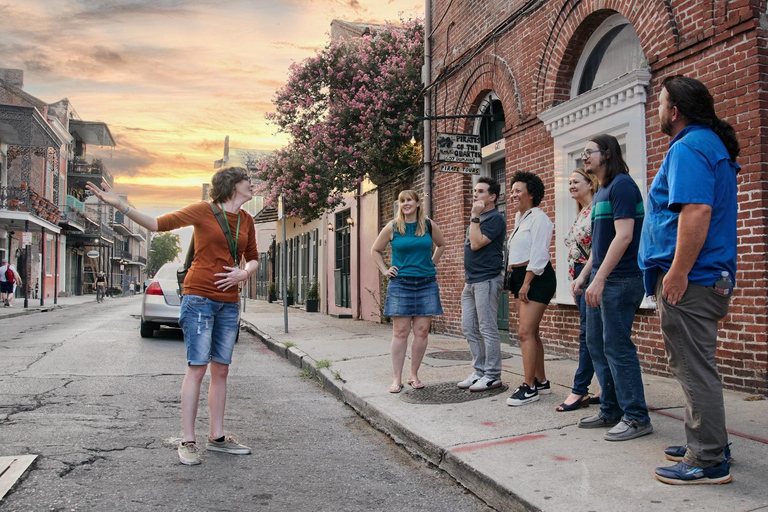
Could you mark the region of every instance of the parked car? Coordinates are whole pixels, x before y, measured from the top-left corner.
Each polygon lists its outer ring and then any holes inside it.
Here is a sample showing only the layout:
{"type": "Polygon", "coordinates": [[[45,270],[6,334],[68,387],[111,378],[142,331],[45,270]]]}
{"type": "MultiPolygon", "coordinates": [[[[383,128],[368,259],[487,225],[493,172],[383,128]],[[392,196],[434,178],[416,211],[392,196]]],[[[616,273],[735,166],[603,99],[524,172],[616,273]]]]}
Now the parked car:
{"type": "Polygon", "coordinates": [[[181,301],[177,277],[177,270],[182,267],[182,263],[176,262],[169,262],[162,266],[151,281],[144,294],[142,302],[140,332],[142,337],[152,337],[155,330],[159,329],[161,325],[179,327],[180,305],[181,301]]]}

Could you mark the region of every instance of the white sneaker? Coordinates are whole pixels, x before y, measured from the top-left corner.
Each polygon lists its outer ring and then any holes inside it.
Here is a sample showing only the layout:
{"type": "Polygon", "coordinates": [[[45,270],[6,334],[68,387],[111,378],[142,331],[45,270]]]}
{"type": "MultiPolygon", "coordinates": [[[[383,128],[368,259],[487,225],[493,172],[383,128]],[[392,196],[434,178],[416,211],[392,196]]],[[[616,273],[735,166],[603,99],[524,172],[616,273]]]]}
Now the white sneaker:
{"type": "Polygon", "coordinates": [[[489,377],[484,375],[476,382],[469,387],[469,390],[473,392],[491,390],[489,389],[497,388],[502,386],[502,382],[499,378],[489,377]]]}
{"type": "Polygon", "coordinates": [[[461,389],[465,389],[469,388],[479,380],[481,379],[483,375],[477,372],[472,372],[468,378],[462,381],[457,383],[457,387],[461,389]]]}

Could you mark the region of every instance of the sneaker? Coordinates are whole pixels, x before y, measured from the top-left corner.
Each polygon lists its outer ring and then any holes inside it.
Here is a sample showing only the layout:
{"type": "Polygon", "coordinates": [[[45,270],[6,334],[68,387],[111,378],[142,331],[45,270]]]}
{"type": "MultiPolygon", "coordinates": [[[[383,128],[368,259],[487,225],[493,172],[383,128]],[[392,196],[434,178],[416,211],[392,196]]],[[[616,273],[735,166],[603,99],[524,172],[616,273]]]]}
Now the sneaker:
{"type": "Polygon", "coordinates": [[[550,380],[547,380],[543,383],[539,382],[538,379],[534,379],[534,384],[536,389],[540,395],[551,394],[550,380]]]}
{"type": "Polygon", "coordinates": [[[482,376],[482,377],[469,387],[469,390],[473,392],[484,391],[503,386],[501,380],[498,378],[486,376],[482,376]]]}
{"type": "MultiPolygon", "coordinates": [[[[684,445],[682,446],[670,446],[666,447],[664,451],[666,459],[672,461],[679,462],[683,461],[685,455],[688,448],[684,445]]],[[[723,451],[724,453],[725,460],[728,464],[732,463],[734,459],[731,455],[730,448],[730,443],[725,446],[723,451]]]]}
{"type": "Polygon", "coordinates": [[[729,467],[728,462],[724,461],[717,465],[706,468],[698,468],[688,465],[684,462],[680,462],[673,466],[656,468],[654,472],[656,479],[662,482],[673,485],[721,484],[727,483],[731,481],[732,477],[729,472],[729,467]]]}
{"type": "Polygon", "coordinates": [[[634,420],[629,420],[623,419],[603,436],[606,441],[624,441],[633,439],[653,433],[653,425],[649,422],[642,424],[634,420]]]}
{"type": "Polygon", "coordinates": [[[613,420],[609,420],[603,417],[599,413],[592,416],[581,418],[578,423],[578,428],[601,428],[612,427],[619,423],[620,419],[613,420]]]}
{"type": "Polygon", "coordinates": [[[457,383],[457,387],[461,389],[467,389],[478,381],[483,375],[477,372],[473,372],[468,378],[462,381],[457,383]]]}
{"type": "Polygon", "coordinates": [[[251,448],[238,443],[233,436],[226,436],[223,442],[214,440],[209,437],[206,446],[206,450],[233,454],[244,455],[251,454],[251,448]]]}
{"type": "Polygon", "coordinates": [[[539,392],[536,388],[532,389],[526,384],[522,383],[505,403],[510,406],[521,406],[539,400],[539,392]]]}
{"type": "Polygon", "coordinates": [[[199,450],[195,442],[191,442],[179,444],[177,451],[179,456],[180,462],[186,465],[196,465],[201,463],[200,457],[199,450]]]}

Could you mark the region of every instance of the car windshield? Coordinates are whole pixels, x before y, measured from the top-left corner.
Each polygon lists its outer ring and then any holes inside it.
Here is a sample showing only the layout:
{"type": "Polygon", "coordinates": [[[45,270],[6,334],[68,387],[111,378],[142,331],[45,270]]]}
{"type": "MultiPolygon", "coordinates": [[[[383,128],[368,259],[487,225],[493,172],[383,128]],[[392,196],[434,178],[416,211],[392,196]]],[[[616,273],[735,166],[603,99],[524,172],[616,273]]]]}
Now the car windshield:
{"type": "Polygon", "coordinates": [[[177,270],[181,265],[177,263],[170,263],[162,266],[159,270],[155,276],[155,279],[176,279],[177,270]]]}

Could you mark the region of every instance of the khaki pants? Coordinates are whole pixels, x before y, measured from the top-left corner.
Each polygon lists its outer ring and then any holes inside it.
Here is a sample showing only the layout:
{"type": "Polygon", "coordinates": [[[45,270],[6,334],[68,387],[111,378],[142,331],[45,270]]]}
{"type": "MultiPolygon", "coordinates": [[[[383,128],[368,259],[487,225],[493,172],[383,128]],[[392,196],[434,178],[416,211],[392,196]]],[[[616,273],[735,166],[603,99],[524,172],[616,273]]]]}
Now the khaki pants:
{"type": "Polygon", "coordinates": [[[720,463],[724,460],[723,449],[728,443],[721,381],[715,361],[718,327],[718,323],[728,312],[730,297],[721,295],[712,288],[689,283],[688,287],[678,304],[672,306],[663,299],[662,281],[665,274],[660,272],[654,289],[660,314],[662,332],[671,371],[681,384],[685,397],[685,426],[687,451],[683,462],[695,467],[706,468],[720,463]]]}

